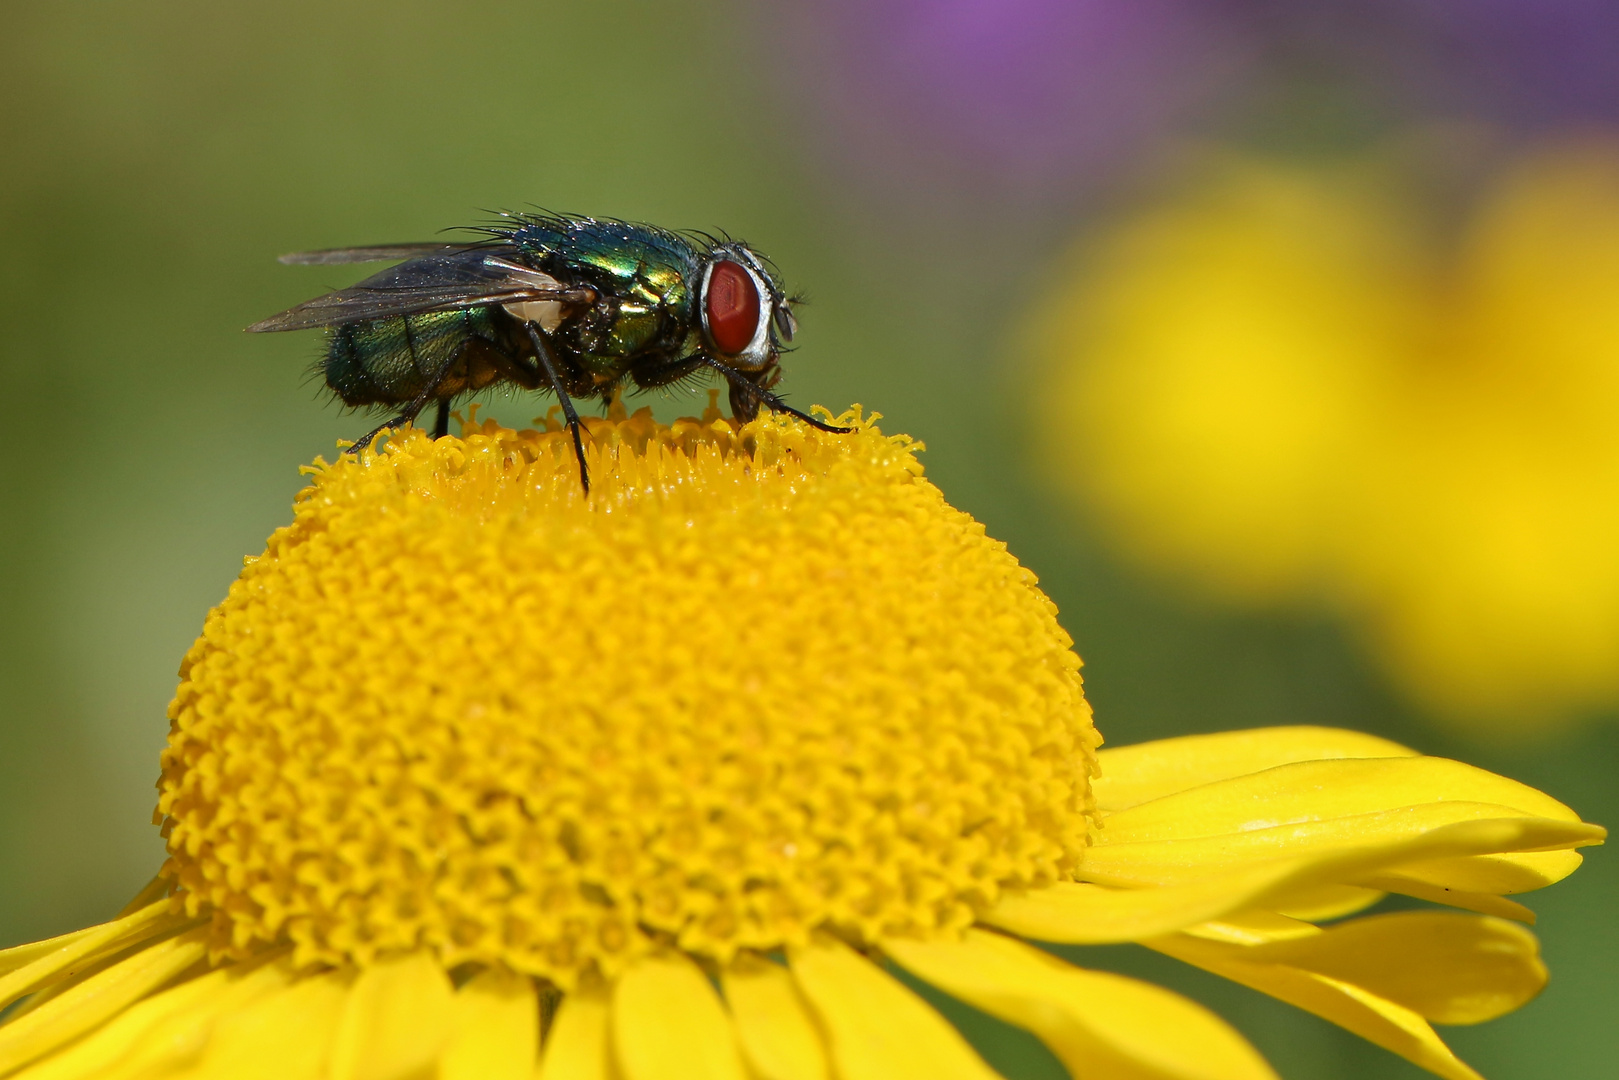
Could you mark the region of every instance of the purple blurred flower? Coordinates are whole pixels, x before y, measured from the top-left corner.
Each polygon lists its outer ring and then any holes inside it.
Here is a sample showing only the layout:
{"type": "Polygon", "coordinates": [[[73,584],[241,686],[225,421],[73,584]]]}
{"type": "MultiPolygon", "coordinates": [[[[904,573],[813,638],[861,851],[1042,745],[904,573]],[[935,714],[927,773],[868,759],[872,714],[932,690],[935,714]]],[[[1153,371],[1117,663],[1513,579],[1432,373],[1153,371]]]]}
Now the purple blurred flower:
{"type": "Polygon", "coordinates": [[[1612,0],[1405,0],[1417,30],[1432,42],[1439,60],[1448,63],[1467,84],[1461,89],[1503,120],[1533,125],[1619,119],[1619,4],[1612,0]]]}
{"type": "Polygon", "coordinates": [[[809,124],[837,156],[889,172],[904,182],[997,189],[1006,194],[1069,193],[1130,163],[1144,147],[1193,115],[1227,82],[1248,54],[1245,38],[1217,3],[1165,0],[829,0],[775,7],[770,39],[786,50],[792,101],[810,103],[809,124]]]}
{"type": "Polygon", "coordinates": [[[1255,20],[1271,27],[1270,33],[1347,76],[1371,85],[1385,85],[1407,98],[1405,108],[1494,121],[1520,130],[1619,121],[1619,3],[1614,0],[1364,0],[1358,4],[1334,0],[1253,0],[1255,20]]]}

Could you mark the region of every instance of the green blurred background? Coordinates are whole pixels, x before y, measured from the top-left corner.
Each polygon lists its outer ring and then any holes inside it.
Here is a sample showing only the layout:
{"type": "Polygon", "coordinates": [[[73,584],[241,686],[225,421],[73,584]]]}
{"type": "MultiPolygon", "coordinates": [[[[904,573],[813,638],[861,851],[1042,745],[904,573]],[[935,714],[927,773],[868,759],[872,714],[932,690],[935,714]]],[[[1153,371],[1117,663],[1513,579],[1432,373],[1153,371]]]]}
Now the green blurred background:
{"type": "MultiPolygon", "coordinates": [[[[1289,723],[1349,725],[1482,765],[1545,789],[1598,823],[1619,823],[1619,732],[1612,705],[1587,707],[1571,723],[1515,738],[1435,718],[1395,686],[1331,609],[1223,602],[1121,556],[1104,518],[1052,485],[1038,427],[1052,423],[1033,311],[1050,309],[1069,261],[1180,175],[1176,148],[1190,139],[1295,155],[1347,155],[1433,115],[1493,118],[1511,139],[1564,121],[1530,64],[1521,85],[1469,97],[1468,51],[1434,30],[1445,4],[1373,4],[1405,35],[1339,33],[1332,4],[1144,5],[1138,25],[1079,17],[1099,6],[1006,1],[990,34],[975,33],[973,4],[949,4],[942,24],[922,4],[460,3],[67,2],[10,8],[0,49],[0,268],[6,408],[0,554],[0,943],[33,939],[109,916],[152,875],[163,853],[149,814],[176,668],[210,605],[288,512],[301,464],[367,427],[327,402],[306,373],[319,348],[314,335],[244,336],[240,327],[357,275],[275,264],[280,251],[425,238],[495,208],[547,207],[731,232],[760,246],[810,298],[785,384],[798,404],[864,405],[926,442],[930,477],[1040,575],[1078,644],[1101,728],[1113,744],[1194,731],[1289,723]]],[[[1619,872],[1599,849],[1573,879],[1532,898],[1554,980],[1541,998],[1501,1022],[1445,1033],[1462,1056],[1493,1078],[1608,1077],[1619,1057],[1619,872]]],[[[1419,1071],[1313,1018],[1138,949],[1093,949],[1078,959],[1175,985],[1235,1021],[1288,1078],[1411,1077],[1419,1071]]],[[[951,1011],[1011,1077],[1062,1075],[1037,1045],[956,1008],[951,1011]]],[[[1602,121],[1603,84],[1575,90],[1568,122],[1602,121]]],[[[545,411],[538,399],[496,397],[486,407],[511,424],[545,411]]],[[[699,411],[701,400],[653,401],[663,418],[699,411]]]]}

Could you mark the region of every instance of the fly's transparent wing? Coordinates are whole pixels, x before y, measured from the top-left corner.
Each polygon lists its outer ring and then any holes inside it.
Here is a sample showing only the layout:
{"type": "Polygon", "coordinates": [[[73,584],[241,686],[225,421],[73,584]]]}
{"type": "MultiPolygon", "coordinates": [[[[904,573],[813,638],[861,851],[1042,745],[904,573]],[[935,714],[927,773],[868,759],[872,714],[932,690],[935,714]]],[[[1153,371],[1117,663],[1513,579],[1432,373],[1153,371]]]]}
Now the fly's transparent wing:
{"type": "Polygon", "coordinates": [[[398,261],[432,255],[442,255],[464,249],[466,245],[449,245],[441,243],[416,243],[330,249],[286,254],[278,257],[280,263],[288,265],[334,265],[373,262],[398,261]]]}
{"type": "Polygon", "coordinates": [[[515,287],[501,289],[454,287],[393,290],[386,294],[355,288],[327,294],[247,327],[248,332],[275,332],[327,327],[415,314],[535,301],[554,301],[566,304],[589,304],[597,298],[591,289],[515,287]]]}
{"type": "Polygon", "coordinates": [[[506,259],[511,250],[454,248],[445,253],[419,257],[387,269],[351,287],[320,296],[246,328],[251,332],[273,332],[325,327],[405,315],[531,301],[555,301],[567,304],[587,304],[596,301],[595,290],[568,285],[549,275],[506,259]]]}

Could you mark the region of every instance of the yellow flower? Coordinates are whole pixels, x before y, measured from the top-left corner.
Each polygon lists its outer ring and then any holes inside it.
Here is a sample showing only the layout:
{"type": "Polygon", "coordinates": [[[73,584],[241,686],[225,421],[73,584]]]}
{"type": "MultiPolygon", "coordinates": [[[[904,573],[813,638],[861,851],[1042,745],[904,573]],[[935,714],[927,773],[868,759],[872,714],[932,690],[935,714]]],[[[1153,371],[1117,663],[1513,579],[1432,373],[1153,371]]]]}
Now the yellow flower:
{"type": "Polygon", "coordinates": [[[590,422],[592,493],[583,495],[565,434],[469,424],[460,439],[400,434],[382,452],[316,466],[289,525],[247,566],[183,663],[157,811],[172,855],[155,883],[114,922],[0,953],[0,1002],[27,996],[0,1028],[0,1075],[32,1080],[199,1078],[542,1080],[985,1078],[994,1075],[957,1032],[893,974],[896,967],[1041,1037],[1079,1077],[1256,1080],[1274,1075],[1243,1037],[1203,1008],[1151,984],[1074,967],[1028,942],[1139,942],[1312,1010],[1448,1078],[1473,1077],[1428,1024],[1488,1020],[1530,999],[1545,981],[1525,909],[1504,896],[1560,880],[1604,834],[1549,797],[1504,778],[1351,732],[1306,727],[1230,733],[1100,751],[1068,639],[1030,573],[923,479],[913,444],[853,415],[854,435],[828,435],[770,417],[738,429],[715,413],[667,427],[621,412],[590,422]],[[1366,908],[1391,891],[1468,910],[1388,913],[1316,926],[1366,908]]]}
{"type": "Polygon", "coordinates": [[[1053,481],[1100,512],[1105,531],[1125,556],[1235,602],[1324,604],[1354,618],[1395,679],[1419,702],[1442,716],[1524,731],[1619,702],[1619,324],[1619,143],[1592,141],[1546,147],[1488,179],[1464,220],[1425,210],[1414,171],[1402,158],[1318,166],[1228,158],[1211,161],[1180,198],[1147,210],[1092,246],[1086,268],[1055,297],[1036,340],[1054,373],[1044,456],[1053,481]]]}

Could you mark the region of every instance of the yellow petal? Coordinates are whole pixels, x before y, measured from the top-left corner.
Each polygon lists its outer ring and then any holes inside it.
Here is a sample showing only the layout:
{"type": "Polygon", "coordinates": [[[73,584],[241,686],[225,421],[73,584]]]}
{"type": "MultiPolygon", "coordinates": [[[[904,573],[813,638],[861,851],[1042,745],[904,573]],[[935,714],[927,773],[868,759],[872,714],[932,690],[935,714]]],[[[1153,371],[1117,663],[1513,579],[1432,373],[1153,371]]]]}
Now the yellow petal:
{"type": "Polygon", "coordinates": [[[1225,945],[1184,935],[1176,935],[1145,943],[1156,950],[1283,1000],[1332,1022],[1448,1080],[1482,1080],[1478,1073],[1457,1058],[1419,1014],[1344,981],[1279,964],[1245,963],[1240,959],[1248,950],[1241,946],[1225,945]]]}
{"type": "MultiPolygon", "coordinates": [[[[1472,858],[1457,862],[1423,862],[1425,881],[1431,873],[1437,884],[1481,892],[1480,883],[1496,880],[1536,888],[1572,871],[1579,857],[1568,851],[1546,852],[1545,847],[1569,847],[1602,842],[1605,830],[1585,823],[1514,816],[1509,809],[1468,802],[1438,802],[1401,809],[1319,821],[1304,821],[1188,839],[1099,844],[1088,850],[1077,876],[1089,881],[1121,885],[1176,884],[1198,880],[1213,871],[1285,857],[1354,855],[1386,845],[1407,842],[1414,845],[1403,858],[1410,865],[1436,857],[1488,855],[1488,861],[1472,858]]],[[[1390,866],[1385,862],[1374,869],[1379,873],[1390,866]]]]}
{"type": "Polygon", "coordinates": [[[919,977],[958,998],[1039,1036],[1074,1075],[1096,1080],[1143,1080],[1172,1077],[1178,1080],[1274,1080],[1274,1071],[1241,1035],[1209,1010],[1163,988],[1118,975],[1082,970],[1037,949],[993,933],[973,930],[960,942],[887,940],[882,944],[894,959],[919,977]]]}
{"type": "Polygon", "coordinates": [[[347,977],[329,973],[302,977],[240,1009],[219,1013],[201,1060],[192,1069],[173,1075],[160,1072],[147,1075],[164,1080],[327,1080],[333,1040],[345,1015],[344,1003],[349,989],[347,977]]]}
{"type": "Polygon", "coordinates": [[[83,980],[31,1011],[16,1016],[0,1028],[0,1075],[39,1057],[96,1028],[205,958],[207,928],[202,927],[140,950],[120,962],[83,980]]]}
{"type": "Polygon", "coordinates": [[[1310,923],[1273,912],[1245,912],[1189,928],[1184,932],[1196,937],[1242,945],[1254,945],[1316,935],[1321,932],[1320,928],[1310,923]]]}
{"type": "Polygon", "coordinates": [[[1475,1025],[1520,1008],[1544,988],[1547,976],[1534,935],[1513,923],[1489,917],[1442,912],[1404,912],[1366,917],[1338,924],[1320,933],[1254,946],[1245,959],[1282,964],[1318,973],[1353,984],[1414,1011],[1435,1023],[1475,1025]]]}
{"type": "Polygon", "coordinates": [[[612,1074],[609,1050],[609,1003],[605,993],[591,988],[568,994],[561,1002],[548,1034],[536,1080],[611,1080],[612,1074]]]}
{"type": "Polygon", "coordinates": [[[201,1056],[213,1027],[222,1014],[246,1007],[249,1003],[289,983],[289,971],[277,964],[262,964],[250,970],[235,968],[216,970],[138,1002],[97,1030],[28,1068],[22,1075],[27,1080],[117,1080],[149,1076],[171,1076],[201,1056]]]}
{"type": "Polygon", "coordinates": [[[115,919],[123,919],[140,911],[160,901],[166,901],[172,891],[174,882],[158,873],[116,914],[115,919]]]}
{"type": "Polygon", "coordinates": [[[1445,886],[1419,880],[1397,871],[1365,877],[1361,883],[1377,890],[1404,895],[1436,903],[1518,921],[1533,925],[1536,920],[1534,912],[1523,905],[1500,896],[1445,886]]]}
{"type": "Polygon", "coordinates": [[[139,941],[168,931],[188,921],[168,914],[168,900],[160,900],[115,920],[58,937],[17,946],[0,952],[0,1008],[75,970],[81,970],[105,956],[139,941]]]}
{"type": "Polygon", "coordinates": [[[439,1061],[437,1080],[528,1080],[536,1066],[538,1046],[538,1004],[533,979],[493,967],[480,973],[456,991],[452,1016],[452,1033],[439,1061]]]}
{"type": "MultiPolygon", "coordinates": [[[[55,937],[0,950],[0,976],[8,976],[20,968],[31,964],[52,953],[75,946],[88,937],[106,929],[106,924],[85,928],[55,937]]],[[[0,987],[9,988],[13,983],[13,979],[0,979],[0,987]]],[[[4,1000],[15,999],[13,994],[4,1000]]]]}
{"type": "Polygon", "coordinates": [[[1139,940],[1257,908],[1272,908],[1308,917],[1336,917],[1376,900],[1378,893],[1358,889],[1333,904],[1321,888],[1342,880],[1358,881],[1436,855],[1470,855],[1561,839],[1585,825],[1533,819],[1529,822],[1465,822],[1442,827],[1414,837],[1340,847],[1322,846],[1307,856],[1250,863],[1227,869],[1214,860],[1230,859],[1233,848],[1241,852],[1240,839],[1225,848],[1205,840],[1173,841],[1163,845],[1133,844],[1091,850],[1081,868],[1081,876],[1141,882],[1167,881],[1157,888],[1105,888],[1095,884],[1065,883],[1005,896],[980,921],[1031,938],[1075,945],[1139,940]],[[1118,858],[1148,849],[1173,853],[1190,847],[1210,860],[1183,866],[1118,858]]]}
{"type": "Polygon", "coordinates": [[[1344,860],[1332,858],[1274,860],[1209,875],[1185,883],[1155,888],[1109,888],[1093,884],[1061,882],[1042,888],[1005,896],[978,921],[1030,938],[1068,944],[1097,944],[1136,941],[1165,934],[1251,908],[1279,905],[1291,899],[1312,896],[1319,885],[1345,873],[1344,860]]]}
{"type": "Polygon", "coordinates": [[[743,1053],[752,1071],[762,1080],[827,1080],[830,1074],[821,1037],[786,968],[763,960],[738,964],[723,975],[723,987],[743,1053]]]}
{"type": "Polygon", "coordinates": [[[1322,886],[1279,898],[1276,907],[1283,913],[1296,919],[1319,922],[1340,918],[1362,911],[1379,902],[1385,895],[1383,891],[1354,885],[1337,884],[1322,886]]]}
{"type": "Polygon", "coordinates": [[[1424,805],[1458,803],[1505,808],[1506,812],[1478,813],[1476,817],[1537,817],[1574,822],[1580,820],[1569,808],[1535,789],[1463,763],[1431,756],[1296,762],[1182,791],[1108,815],[1098,840],[1103,844],[1184,839],[1263,830],[1285,825],[1357,817],[1424,805]]]}
{"type": "Polygon", "coordinates": [[[1463,764],[1434,757],[1303,762],[1208,785],[1147,803],[1108,817],[1095,849],[1088,853],[1083,877],[1116,884],[1177,881],[1173,868],[1218,865],[1419,835],[1444,824],[1469,820],[1520,819],[1568,825],[1565,836],[1554,827],[1529,828],[1524,840],[1496,851],[1530,852],[1440,863],[1417,875],[1432,884],[1478,892],[1522,891],[1548,884],[1571,872],[1580,862],[1573,852],[1546,850],[1600,842],[1606,830],[1579,822],[1571,810],[1532,788],[1463,764]]]}
{"type": "Polygon", "coordinates": [[[1433,885],[1467,891],[1499,894],[1527,892],[1555,883],[1573,873],[1582,863],[1584,857],[1573,851],[1563,850],[1468,858],[1453,857],[1409,863],[1401,867],[1401,873],[1410,878],[1433,885]]]}
{"type": "Polygon", "coordinates": [[[838,1080],[998,1080],[997,1075],[983,1062],[954,1027],[926,1003],[875,964],[838,942],[825,942],[794,951],[790,957],[792,975],[826,1031],[834,1067],[838,1080]]]}
{"type": "Polygon", "coordinates": [[[1180,737],[1100,750],[1098,755],[1101,777],[1092,783],[1100,810],[1115,811],[1198,786],[1295,762],[1342,758],[1380,758],[1416,756],[1417,752],[1390,741],[1355,731],[1315,726],[1292,726],[1233,731],[1180,737]]]}
{"type": "Polygon", "coordinates": [[[617,1063],[626,1080],[745,1080],[745,1073],[727,1012],[707,977],[688,958],[672,954],[640,960],[616,982],[612,998],[612,1038],[617,1063]]]}
{"type": "Polygon", "coordinates": [[[395,1080],[428,1068],[435,1061],[451,1033],[453,989],[445,972],[429,953],[417,952],[363,969],[349,992],[332,1051],[331,1080],[395,1080]]]}

